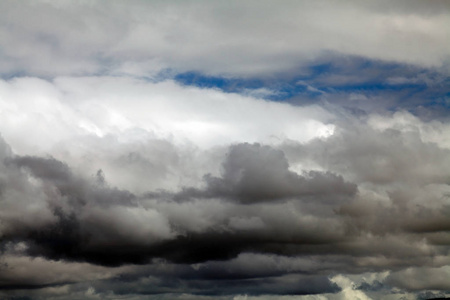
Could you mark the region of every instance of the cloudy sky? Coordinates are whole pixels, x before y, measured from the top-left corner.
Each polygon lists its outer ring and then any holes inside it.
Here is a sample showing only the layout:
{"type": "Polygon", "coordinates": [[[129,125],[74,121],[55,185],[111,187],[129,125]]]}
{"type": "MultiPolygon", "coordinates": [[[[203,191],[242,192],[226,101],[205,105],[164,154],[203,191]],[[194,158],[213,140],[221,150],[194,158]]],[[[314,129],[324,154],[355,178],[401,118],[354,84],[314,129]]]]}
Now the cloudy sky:
{"type": "Polygon", "coordinates": [[[450,3],[446,1],[152,1],[0,0],[0,299],[91,299],[266,300],[423,299],[450,296],[450,3]]]}

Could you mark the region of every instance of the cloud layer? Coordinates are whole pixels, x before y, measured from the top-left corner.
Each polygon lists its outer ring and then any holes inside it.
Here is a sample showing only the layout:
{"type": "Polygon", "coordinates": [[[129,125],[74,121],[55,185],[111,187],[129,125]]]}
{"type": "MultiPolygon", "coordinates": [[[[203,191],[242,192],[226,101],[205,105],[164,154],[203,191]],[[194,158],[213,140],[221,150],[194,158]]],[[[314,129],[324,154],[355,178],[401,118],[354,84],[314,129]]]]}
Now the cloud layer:
{"type": "Polygon", "coordinates": [[[281,5],[268,1],[225,2],[105,1],[30,1],[26,2],[3,1],[0,6],[0,299],[180,299],[229,300],[302,299],[424,299],[449,296],[450,123],[448,118],[449,6],[444,0],[425,4],[419,1],[375,2],[288,1],[281,5]]]}
{"type": "MultiPolygon", "coordinates": [[[[1,231],[4,266],[3,289],[57,286],[82,287],[89,278],[101,278],[92,287],[102,293],[179,293],[182,283],[183,292],[213,294],[278,294],[357,293],[352,286],[347,292],[347,279],[332,279],[331,274],[387,273],[380,281],[408,291],[430,289],[447,290],[445,283],[421,281],[422,272],[443,273],[448,263],[447,255],[448,207],[450,152],[446,137],[450,128],[443,122],[425,122],[406,112],[360,118],[349,114],[338,116],[317,107],[298,107],[230,94],[162,83],[124,82],[120,79],[81,78],[49,82],[33,79],[4,81],[2,91],[21,101],[31,101],[16,88],[26,86],[28,91],[44,87],[50,105],[24,108],[22,124],[38,141],[19,139],[11,118],[2,123],[2,131],[13,137],[11,145],[3,139],[1,147],[1,231]],[[134,104],[127,109],[116,109],[117,104],[107,91],[113,86],[132,91],[138,87],[154,91],[167,84],[186,93],[179,99],[204,92],[214,97],[244,103],[259,117],[270,110],[275,121],[279,110],[281,115],[302,116],[299,121],[294,117],[258,133],[262,143],[239,142],[246,137],[246,131],[228,136],[232,143],[205,139],[210,143],[200,144],[194,130],[191,138],[161,121],[158,135],[152,128],[159,128],[139,114],[145,104],[151,115],[157,115],[158,99],[143,93],[128,100],[134,104]],[[55,274],[66,268],[71,271],[61,278],[50,274],[35,277],[17,272],[18,265],[26,265],[30,272],[43,268],[55,269],[55,274]],[[89,82],[110,82],[88,98],[89,87],[81,89],[83,97],[68,88],[69,83],[77,88],[89,82]],[[110,115],[81,111],[96,105],[109,108],[110,115]],[[295,125],[300,135],[287,137],[285,128],[295,125]],[[51,124],[61,124],[56,141],[50,130],[51,124]],[[325,130],[309,131],[308,122],[313,122],[325,130]],[[50,120],[49,125],[44,121],[33,127],[34,117],[50,120]],[[118,278],[121,283],[112,287],[108,282],[118,278]],[[180,283],[175,285],[168,283],[175,279],[180,283]],[[68,115],[74,122],[66,123],[68,115]]],[[[211,135],[231,131],[240,118],[231,113],[230,126],[209,127],[211,135]]],[[[178,107],[163,110],[189,123],[178,107]]],[[[254,117],[252,125],[264,129],[265,120],[254,117]]],[[[167,96],[164,88],[158,96],[172,99],[173,88],[167,96]]],[[[203,116],[198,108],[196,121],[210,114],[208,110],[203,116]]],[[[375,286],[373,282],[360,286],[375,286]]]]}
{"type": "Polygon", "coordinates": [[[2,58],[0,62],[4,73],[8,74],[27,73],[48,76],[57,74],[76,75],[108,72],[144,76],[151,76],[163,69],[175,69],[179,71],[195,70],[211,74],[250,75],[288,71],[329,52],[348,54],[390,61],[395,61],[430,66],[441,66],[443,62],[448,62],[450,50],[445,40],[449,34],[448,2],[444,1],[434,1],[433,5],[426,5],[419,1],[400,1],[394,4],[389,1],[365,2],[350,1],[345,3],[297,1],[288,1],[282,5],[275,5],[269,1],[251,1],[244,4],[239,1],[225,3],[202,1],[193,3],[154,1],[129,1],[126,5],[118,1],[77,2],[66,1],[56,4],[46,1],[30,2],[24,5],[11,1],[3,1],[1,11],[7,12],[2,19],[2,58]]]}

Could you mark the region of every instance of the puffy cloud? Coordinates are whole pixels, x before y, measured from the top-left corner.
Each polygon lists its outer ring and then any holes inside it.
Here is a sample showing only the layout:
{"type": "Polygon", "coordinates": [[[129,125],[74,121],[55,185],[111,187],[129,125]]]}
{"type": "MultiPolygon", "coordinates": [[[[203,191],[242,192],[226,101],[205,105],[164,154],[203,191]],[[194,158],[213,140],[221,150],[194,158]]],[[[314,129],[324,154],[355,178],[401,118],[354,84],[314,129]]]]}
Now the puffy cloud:
{"type": "MultiPolygon", "coordinates": [[[[63,158],[69,158],[66,162],[51,156],[16,155],[3,140],[1,150],[2,197],[2,234],[5,263],[13,266],[47,264],[60,270],[74,266],[86,270],[86,277],[73,277],[80,287],[103,270],[110,272],[94,288],[96,292],[122,294],[135,289],[138,294],[180,292],[169,280],[182,281],[186,292],[207,291],[214,293],[227,289],[232,294],[275,294],[336,292],[338,287],[343,290],[332,297],[348,294],[365,297],[356,287],[368,288],[367,298],[380,292],[375,287],[385,282],[407,290],[446,289],[432,280],[415,287],[400,278],[415,275],[408,267],[444,270],[449,261],[445,258],[448,247],[446,207],[449,189],[445,177],[448,150],[444,140],[440,144],[438,136],[445,133],[445,123],[432,123],[436,136],[431,142],[420,138],[426,133],[398,127],[395,114],[380,128],[378,119],[351,119],[365,130],[355,131],[349,120],[339,120],[333,135],[299,142],[293,140],[269,145],[245,143],[191,150],[186,144],[154,137],[139,136],[145,143],[138,144],[139,139],[120,141],[121,131],[114,140],[91,134],[88,139],[78,139],[92,145],[109,142],[112,149],[104,149],[106,156],[98,158],[80,148],[72,149],[73,155],[61,155],[64,144],[50,149],[63,158]],[[91,162],[103,161],[108,166],[120,163],[124,169],[134,170],[137,158],[143,174],[155,172],[155,176],[169,168],[178,168],[180,176],[191,176],[192,185],[185,184],[161,191],[156,185],[142,183],[141,188],[132,190],[113,185],[108,178],[120,175],[121,170],[109,167],[107,171],[83,172],[73,163],[87,153],[91,162]],[[349,288],[347,284],[327,279],[330,273],[348,274],[374,271],[381,272],[387,269],[393,272],[389,277],[371,281],[349,288]],[[141,164],[152,159],[146,152],[163,153],[168,148],[172,153],[162,157],[168,165],[141,164]],[[193,157],[189,165],[204,164],[194,175],[180,161],[193,157]],[[114,276],[130,279],[115,287],[109,285],[114,276]],[[123,159],[125,153],[132,150],[134,159],[123,159]],[[232,286],[229,282],[241,279],[242,285],[232,286]],[[377,167],[378,161],[388,160],[383,167],[377,167]],[[132,263],[142,267],[117,267],[132,263]],[[217,288],[206,289],[213,282],[217,288]],[[387,167],[396,164],[391,172],[387,167]],[[38,258],[29,261],[28,255],[38,258]],[[150,283],[157,288],[147,288],[150,283]]],[[[33,281],[34,276],[14,271],[4,279],[3,288],[59,286],[67,283],[55,277],[33,281]]],[[[431,124],[409,117],[409,128],[427,128],[431,124]]]]}
{"type": "Polygon", "coordinates": [[[288,2],[281,6],[266,2],[186,2],[141,1],[55,2],[43,1],[18,3],[6,0],[0,4],[0,65],[4,77],[0,82],[0,234],[0,298],[28,297],[32,299],[253,299],[415,299],[448,295],[449,207],[449,126],[444,110],[437,121],[432,108],[446,107],[448,46],[448,3],[437,1],[427,5],[417,1],[382,2],[288,2]],[[181,71],[199,75],[204,81],[219,79],[237,88],[201,88],[177,83],[181,71]],[[284,82],[312,97],[288,103],[258,99],[291,92],[275,82],[284,82]],[[415,90],[417,94],[405,101],[408,92],[415,90]]]}
{"type": "Polygon", "coordinates": [[[291,197],[307,198],[309,196],[316,198],[327,195],[335,201],[340,195],[351,196],[356,192],[356,186],[345,182],[342,177],[331,173],[325,173],[314,171],[306,172],[301,176],[289,170],[289,164],[282,151],[273,149],[267,146],[243,144],[238,144],[230,148],[229,153],[223,165],[223,174],[221,178],[210,176],[206,176],[207,188],[207,192],[212,195],[234,197],[245,203],[250,203],[275,199],[281,199],[291,197]]]}
{"type": "Polygon", "coordinates": [[[343,289],[340,293],[342,298],[340,299],[352,299],[364,300],[368,300],[372,299],[370,298],[363,292],[355,289],[355,288],[352,281],[345,277],[341,275],[339,275],[332,278],[331,281],[335,283],[340,287],[343,289]]]}
{"type": "Polygon", "coordinates": [[[319,136],[327,136],[333,133],[333,126],[328,124],[333,116],[318,106],[300,107],[232,94],[228,94],[212,89],[202,89],[190,87],[182,87],[172,81],[154,82],[113,77],[89,77],[85,78],[58,78],[51,82],[35,78],[19,78],[8,81],[2,81],[0,92],[2,96],[1,107],[3,123],[1,127],[2,134],[19,154],[39,151],[49,151],[58,144],[88,135],[104,137],[120,135],[120,141],[141,141],[153,137],[171,140],[178,143],[190,142],[202,148],[239,142],[271,142],[287,138],[302,141],[306,141],[319,136]],[[28,133],[31,139],[19,138],[28,133]]]}

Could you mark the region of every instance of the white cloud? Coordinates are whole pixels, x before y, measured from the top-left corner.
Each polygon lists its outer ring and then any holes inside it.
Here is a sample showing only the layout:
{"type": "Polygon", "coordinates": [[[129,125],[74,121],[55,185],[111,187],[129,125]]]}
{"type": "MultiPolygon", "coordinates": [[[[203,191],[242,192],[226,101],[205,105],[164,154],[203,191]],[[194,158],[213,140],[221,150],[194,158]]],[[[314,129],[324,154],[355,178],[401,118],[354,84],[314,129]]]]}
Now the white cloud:
{"type": "Polygon", "coordinates": [[[330,281],[338,285],[342,290],[343,291],[339,292],[341,298],[340,299],[344,300],[348,299],[361,300],[371,300],[371,298],[366,295],[363,291],[359,290],[357,290],[353,282],[348,278],[342,275],[338,275],[331,278],[330,281]]]}
{"type": "Polygon", "coordinates": [[[33,151],[48,151],[58,143],[82,136],[104,137],[108,135],[119,135],[121,140],[129,141],[139,137],[140,133],[171,140],[176,143],[192,143],[203,148],[238,142],[266,142],[286,138],[303,142],[319,136],[327,136],[333,132],[333,125],[325,124],[331,115],[317,106],[297,107],[287,104],[271,102],[233,94],[227,94],[216,90],[182,87],[171,81],[155,83],[111,77],[93,77],[89,78],[58,78],[53,83],[33,78],[24,78],[1,82],[0,91],[0,104],[2,119],[0,131],[16,152],[21,153],[33,151]]]}
{"type": "MultiPolygon", "coordinates": [[[[19,78],[8,81],[0,81],[0,132],[15,154],[50,155],[67,162],[89,176],[102,169],[110,183],[142,192],[152,188],[171,188],[184,183],[195,184],[186,175],[191,173],[196,179],[218,167],[221,161],[206,153],[211,149],[241,142],[257,142],[277,144],[287,139],[304,142],[317,137],[327,137],[333,133],[334,127],[331,123],[331,114],[318,106],[300,107],[233,94],[228,94],[217,90],[178,86],[173,80],[156,83],[122,78],[105,77],[72,78],[64,77],[50,82],[35,78],[19,78]],[[207,170],[199,166],[208,165],[207,170]]],[[[219,153],[216,149],[212,155],[219,153]]]]}

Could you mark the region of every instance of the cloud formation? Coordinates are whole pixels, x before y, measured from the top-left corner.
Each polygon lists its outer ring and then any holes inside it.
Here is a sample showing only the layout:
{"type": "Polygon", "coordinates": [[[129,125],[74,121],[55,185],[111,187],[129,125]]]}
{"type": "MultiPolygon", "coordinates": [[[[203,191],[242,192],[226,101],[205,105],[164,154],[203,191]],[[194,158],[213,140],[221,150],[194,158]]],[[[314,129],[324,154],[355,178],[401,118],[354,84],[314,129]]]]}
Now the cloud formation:
{"type": "Polygon", "coordinates": [[[7,12],[2,19],[2,71],[7,74],[27,73],[44,76],[52,76],[56,74],[79,75],[107,72],[145,76],[154,75],[163,69],[173,68],[181,72],[195,70],[210,74],[251,75],[287,71],[305,64],[312,58],[331,52],[430,66],[440,66],[448,60],[449,46],[444,42],[449,33],[448,3],[444,1],[434,1],[433,5],[426,6],[419,1],[400,1],[396,4],[381,0],[376,3],[353,1],[338,4],[333,2],[312,3],[308,1],[289,1],[282,5],[274,5],[269,1],[252,1],[245,4],[235,1],[226,4],[206,1],[191,3],[155,1],[131,1],[125,5],[118,1],[103,1],[74,3],[67,0],[57,4],[46,1],[32,2],[21,4],[11,1],[3,1],[0,11],[7,12]]]}
{"type": "MultiPolygon", "coordinates": [[[[446,289],[445,285],[413,278],[424,272],[444,270],[447,263],[445,233],[448,229],[446,213],[446,195],[449,191],[448,180],[444,175],[448,167],[448,147],[423,140],[417,129],[428,125],[403,113],[404,117],[414,121],[408,129],[376,128],[377,123],[355,120],[363,130],[354,131],[354,127],[339,127],[332,136],[316,138],[305,143],[293,141],[269,145],[243,143],[213,150],[199,150],[204,154],[223,158],[216,176],[206,171],[200,185],[182,186],[173,190],[150,190],[141,194],[108,184],[108,174],[100,170],[86,177],[65,162],[51,157],[16,155],[6,143],[2,142],[2,241],[6,270],[19,263],[27,263],[27,256],[37,257],[44,264],[58,268],[65,266],[93,266],[92,276],[97,276],[94,265],[109,268],[109,272],[130,278],[125,286],[112,289],[115,294],[121,290],[142,289],[142,293],[179,292],[175,287],[165,286],[162,280],[178,278],[191,292],[214,281],[217,287],[206,294],[227,290],[232,294],[247,293],[305,294],[342,291],[345,295],[352,292],[338,280],[330,279],[329,274],[342,273],[394,271],[382,280],[406,290],[446,289]],[[158,277],[158,290],[146,290],[139,282],[148,276],[158,277]],[[229,281],[239,279],[246,283],[241,288],[228,286],[229,281]],[[398,150],[403,155],[391,162],[398,150]],[[127,264],[136,264],[144,267],[128,268],[127,264]],[[303,283],[293,288],[291,280],[303,283]],[[413,266],[418,272],[408,271],[413,266]]],[[[29,284],[19,273],[9,273],[2,283],[6,289],[31,286],[64,285],[67,281],[51,278],[29,284]]],[[[40,264],[28,262],[29,268],[39,268],[40,264]]],[[[175,151],[183,151],[181,145],[173,145],[175,151]]],[[[105,284],[117,275],[105,276],[105,284]]],[[[87,279],[74,277],[74,282],[82,282],[87,279]]],[[[392,124],[396,124],[397,115],[392,115],[392,124]]]]}
{"type": "Polygon", "coordinates": [[[448,117],[449,7],[446,1],[350,2],[345,3],[290,1],[278,6],[269,1],[223,2],[101,1],[90,2],[4,1],[0,5],[0,299],[187,299],[222,300],[423,299],[450,296],[449,265],[450,125],[448,117]]]}

